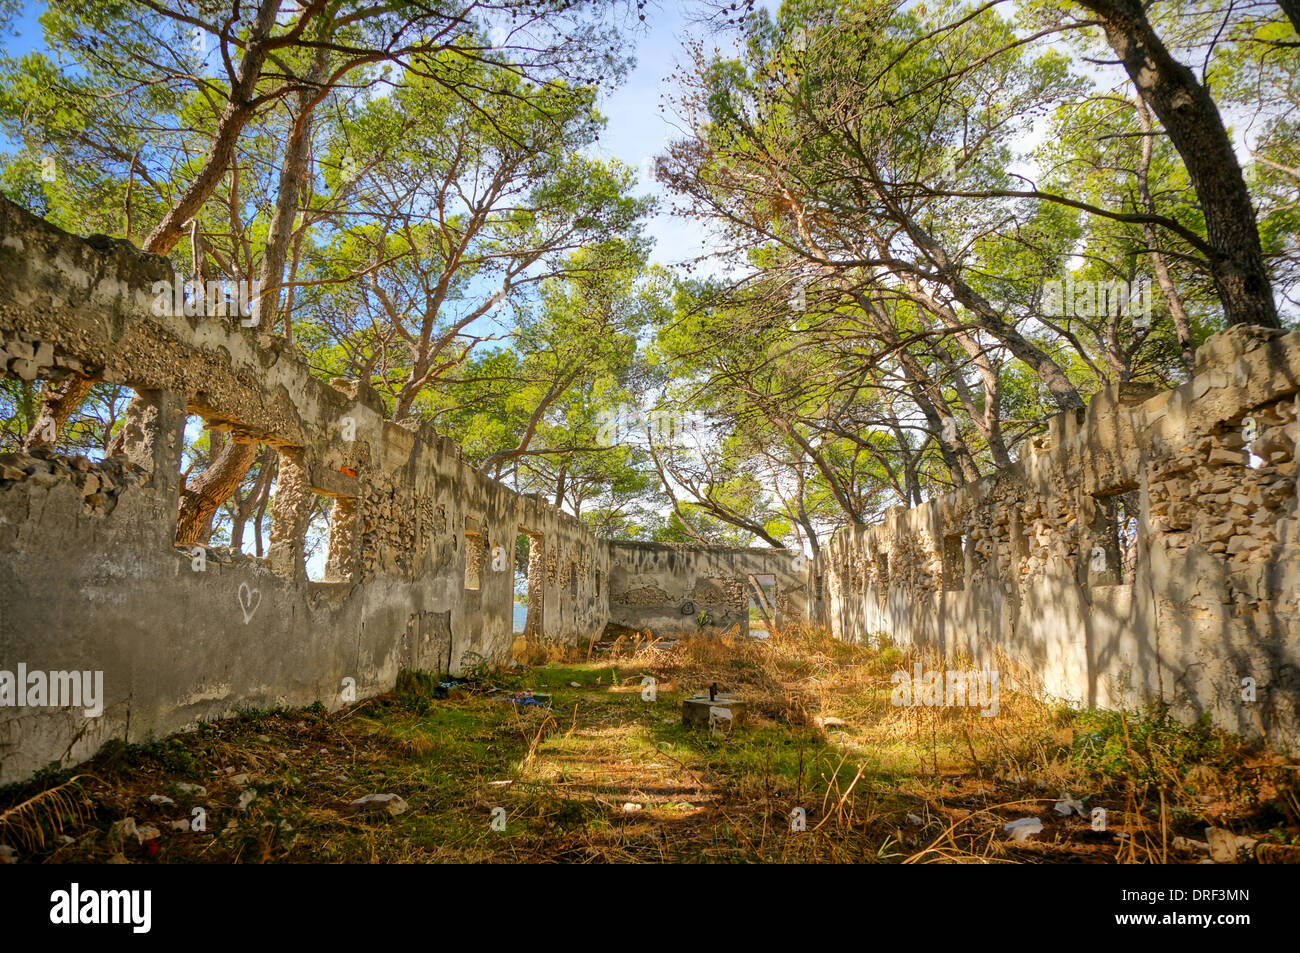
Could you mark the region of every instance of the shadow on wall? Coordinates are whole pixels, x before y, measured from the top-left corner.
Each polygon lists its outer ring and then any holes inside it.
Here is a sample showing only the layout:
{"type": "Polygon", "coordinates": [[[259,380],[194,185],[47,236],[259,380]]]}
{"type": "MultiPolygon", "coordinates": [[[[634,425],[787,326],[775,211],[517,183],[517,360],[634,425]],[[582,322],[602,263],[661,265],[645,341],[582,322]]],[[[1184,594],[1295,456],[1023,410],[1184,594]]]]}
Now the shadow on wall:
{"type": "Polygon", "coordinates": [[[610,542],[609,620],[614,626],[662,635],[685,635],[704,629],[738,627],[742,634],[749,634],[751,602],[758,610],[759,623],[765,626],[764,613],[777,626],[809,619],[811,567],[803,555],[785,550],[726,547],[694,547],[669,544],[610,542]]]}
{"type": "Polygon", "coordinates": [[[1300,334],[1238,328],[1213,336],[1198,353],[1196,376],[1180,388],[1157,394],[1123,385],[1097,395],[1085,414],[1061,414],[1028,456],[1002,472],[909,511],[897,510],[875,527],[845,527],[824,547],[819,571],[827,580],[822,619],[841,640],[879,631],[897,642],[980,659],[999,651],[1030,664],[1050,694],[1080,706],[1126,707],[1161,699],[1185,722],[1208,713],[1216,725],[1295,754],[1300,747],[1300,569],[1296,489],[1297,393],[1300,388],[1300,334]]]}
{"type": "Polygon", "coordinates": [[[489,553],[524,527],[545,538],[545,553],[579,566],[562,584],[548,565],[534,583],[544,637],[565,642],[595,637],[606,623],[605,600],[594,593],[594,572],[608,573],[607,551],[578,521],[536,498],[520,496],[464,464],[457,447],[430,430],[393,425],[379,396],[358,381],[319,382],[287,341],[222,315],[186,315],[155,309],[155,283],[175,283],[170,264],[117,241],[82,241],[0,199],[0,374],[13,381],[91,382],[69,396],[70,414],[107,388],[131,395],[118,439],[98,461],[59,444],[0,452],[0,670],[89,673],[102,678],[104,709],[93,716],[70,704],[0,706],[0,783],[22,779],[51,762],[76,763],[110,739],[140,741],[245,709],[322,703],[331,710],[391,688],[403,667],[458,673],[476,660],[508,660],[512,639],[512,571],[494,569],[489,553]],[[246,531],[261,520],[265,548],[233,539],[234,523],[248,509],[246,531]],[[186,418],[201,420],[206,433],[198,452],[186,438],[186,418]],[[313,546],[324,549],[324,559],[307,572],[313,546]]]}

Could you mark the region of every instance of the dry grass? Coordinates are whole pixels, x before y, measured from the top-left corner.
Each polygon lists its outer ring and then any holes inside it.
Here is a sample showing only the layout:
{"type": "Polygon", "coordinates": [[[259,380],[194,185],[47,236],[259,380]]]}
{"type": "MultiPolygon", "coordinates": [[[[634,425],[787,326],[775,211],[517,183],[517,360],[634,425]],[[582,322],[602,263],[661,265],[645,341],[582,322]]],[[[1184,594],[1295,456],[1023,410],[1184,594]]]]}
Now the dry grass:
{"type": "Polygon", "coordinates": [[[0,841],[12,841],[24,849],[33,852],[43,850],[51,846],[53,838],[61,834],[64,829],[84,821],[90,816],[92,804],[83,795],[79,785],[84,776],[77,775],[51,787],[40,790],[0,812],[0,841]]]}
{"type": "Polygon", "coordinates": [[[1202,839],[1207,824],[1250,834],[1260,842],[1252,856],[1270,862],[1294,860],[1300,836],[1295,764],[1248,748],[1203,726],[1182,727],[1158,712],[1139,714],[1073,712],[1051,704],[1005,659],[997,661],[1003,680],[997,717],[982,717],[978,708],[906,707],[891,704],[891,675],[915,664],[956,669],[882,644],[847,645],[809,628],[755,641],[734,632],[695,636],[673,645],[628,635],[611,646],[535,650],[535,668],[491,674],[440,699],[434,677],[408,672],[395,692],[332,715],[316,710],[264,713],[215,724],[147,746],[101,752],[74,796],[51,776],[0,794],[0,816],[26,818],[19,845],[26,859],[104,861],[118,853],[145,862],[958,862],[1196,862],[1206,855],[1180,839],[1202,839]],[[733,734],[717,738],[681,727],[679,701],[713,683],[748,702],[750,718],[733,734]],[[109,842],[108,825],[125,815],[162,829],[158,849],[109,842]],[[399,793],[411,808],[396,819],[353,815],[346,805],[366,793],[399,793]],[[504,689],[551,693],[552,709],[511,705],[489,694],[487,680],[504,689]],[[1092,831],[1088,817],[1052,811],[1064,796],[1107,811],[1107,830],[1092,831]],[[1039,816],[1045,830],[1022,845],[1002,832],[1009,820],[1039,816]],[[197,806],[207,811],[207,831],[171,829],[197,806]],[[656,679],[657,700],[642,701],[644,678],[656,679]],[[56,846],[53,833],[67,827],[76,843],[56,846]],[[791,830],[794,809],[804,811],[804,830],[791,830]],[[183,792],[181,782],[205,785],[203,796],[183,792]],[[157,805],[149,794],[172,796],[175,805],[157,805]],[[42,818],[42,797],[60,809],[42,818]]]}

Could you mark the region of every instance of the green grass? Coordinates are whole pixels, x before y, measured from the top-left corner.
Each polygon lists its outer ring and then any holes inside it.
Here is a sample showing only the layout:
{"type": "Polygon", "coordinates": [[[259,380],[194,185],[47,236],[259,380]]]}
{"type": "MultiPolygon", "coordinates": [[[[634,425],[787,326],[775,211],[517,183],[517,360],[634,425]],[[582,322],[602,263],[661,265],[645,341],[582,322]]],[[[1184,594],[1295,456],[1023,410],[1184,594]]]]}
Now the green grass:
{"type": "MultiPolygon", "coordinates": [[[[59,846],[51,835],[26,860],[98,862],[119,853],[138,862],[684,861],[689,862],[1114,861],[1158,859],[1172,833],[1198,837],[1207,823],[1247,830],[1277,845],[1300,841],[1293,766],[1251,750],[1205,725],[1181,726],[1160,709],[1139,713],[1076,712],[1022,696],[1004,697],[999,719],[983,719],[971,711],[892,708],[889,674],[914,659],[880,639],[850,646],[814,633],[763,642],[691,639],[673,653],[547,664],[504,672],[478,671],[479,681],[440,697],[440,676],[404,671],[393,692],[332,714],[319,708],[254,712],[144,745],[107,744],[75,783],[88,815],[63,824],[77,843],[59,846]],[[750,703],[751,718],[736,733],[718,738],[681,726],[680,701],[715,680],[750,703]],[[1088,830],[1087,818],[1052,817],[1050,806],[1063,792],[1113,812],[1114,829],[1101,837],[1088,830]],[[128,816],[162,830],[156,857],[106,836],[112,822],[128,816]],[[399,793],[410,808],[397,818],[353,815],[348,802],[371,793],[399,793]],[[999,832],[1008,819],[1041,814],[1050,828],[1036,843],[1012,847],[999,832]],[[491,699],[490,688],[551,694],[550,712],[491,699]],[[198,805],[208,811],[203,833],[170,828],[198,805]],[[257,797],[240,809],[240,774],[248,774],[257,797]],[[657,679],[657,699],[644,702],[640,684],[646,674],[657,679]],[[792,808],[806,810],[807,831],[790,831],[792,808]],[[848,724],[824,731],[816,719],[833,713],[848,724]],[[506,831],[492,829],[495,808],[505,811],[506,831]],[[205,785],[206,795],[185,794],[181,782],[205,785]],[[175,805],[152,804],[149,794],[166,794],[175,805]]],[[[52,771],[0,794],[0,812],[70,778],[69,771],[52,771]]]]}

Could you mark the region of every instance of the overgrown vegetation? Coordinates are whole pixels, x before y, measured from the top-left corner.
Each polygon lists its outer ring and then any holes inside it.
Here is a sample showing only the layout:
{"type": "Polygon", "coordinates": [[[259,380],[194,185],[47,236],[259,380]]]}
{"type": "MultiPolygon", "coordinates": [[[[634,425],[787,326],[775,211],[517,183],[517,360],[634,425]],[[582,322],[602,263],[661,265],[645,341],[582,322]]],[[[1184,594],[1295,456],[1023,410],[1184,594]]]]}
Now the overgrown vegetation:
{"type": "MultiPolygon", "coordinates": [[[[68,230],[103,233],[168,257],[195,302],[213,282],[259,282],[258,328],[279,335],[320,376],[372,387],[393,421],[426,423],[458,443],[473,466],[521,491],[542,493],[605,537],[792,547],[814,555],[837,529],[1005,471],[1058,411],[1080,408],[1103,388],[1132,382],[1164,389],[1188,379],[1198,345],[1228,326],[1294,327],[1300,299],[1298,108],[1300,57],[1294,8],[1268,0],[1166,0],[1132,6],[1119,0],[798,0],[676,4],[689,27],[674,76],[632,108],[606,97],[628,78],[631,52],[667,9],[641,0],[469,0],[461,7],[200,0],[184,11],[148,0],[47,4],[37,26],[0,3],[0,28],[19,31],[13,54],[0,56],[0,194],[68,230]],[[662,106],[669,139],[602,159],[607,143],[638,143],[642,113],[662,106]],[[684,224],[699,238],[698,254],[651,240],[684,224]],[[1151,48],[1155,70],[1123,54],[1151,48]]],[[[270,446],[234,441],[195,424],[188,430],[180,541],[261,553],[276,456],[270,446]]],[[[0,382],[0,449],[111,454],[132,396],[121,384],[78,379],[0,382]]]]}
{"type": "Polygon", "coordinates": [[[1004,687],[996,717],[983,718],[977,708],[902,707],[891,704],[891,675],[923,659],[878,639],[852,646],[810,629],[758,640],[711,632],[670,646],[647,641],[575,649],[529,669],[477,672],[474,680],[451,685],[428,673],[404,672],[394,691],[332,714],[320,709],[256,712],[149,744],[109,746],[77,772],[51,772],[0,796],[0,837],[29,859],[49,861],[230,862],[603,862],[1200,862],[1207,825],[1257,839],[1240,860],[1295,861],[1300,853],[1300,820],[1295,763],[1250,748],[1202,723],[1184,727],[1161,708],[1139,713],[1076,711],[1004,687]],[[714,683],[749,703],[747,723],[720,738],[681,727],[680,700],[714,683]],[[353,815],[349,802],[373,793],[398,793],[410,807],[397,817],[353,815]],[[126,817],[161,831],[154,848],[111,835],[112,824],[126,817]],[[1043,832],[1018,845],[1002,829],[1012,819],[1040,816],[1043,832]],[[206,810],[207,831],[178,828],[197,806],[206,810]],[[553,699],[550,709],[506,700],[528,692],[553,699]],[[1096,806],[1107,809],[1106,831],[1093,831],[1089,815],[1096,806]],[[1053,807],[1064,799],[1078,801],[1086,812],[1061,816],[1053,807]],[[791,811],[806,811],[806,830],[791,831],[791,811]],[[493,808],[504,810],[505,830],[493,830],[493,808]],[[655,679],[655,700],[643,700],[645,678],[655,679]]]}

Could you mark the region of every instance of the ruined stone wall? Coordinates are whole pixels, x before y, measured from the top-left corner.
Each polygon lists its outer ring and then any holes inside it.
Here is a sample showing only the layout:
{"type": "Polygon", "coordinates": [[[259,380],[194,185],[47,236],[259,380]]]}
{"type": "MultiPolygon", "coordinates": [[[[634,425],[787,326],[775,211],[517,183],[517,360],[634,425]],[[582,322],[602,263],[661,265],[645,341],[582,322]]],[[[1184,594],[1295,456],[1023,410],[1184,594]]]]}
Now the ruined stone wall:
{"type": "Polygon", "coordinates": [[[750,592],[747,577],[774,576],[776,625],[785,625],[807,618],[810,562],[791,551],[729,547],[703,547],[632,542],[612,542],[608,544],[610,568],[608,607],[610,623],[629,629],[664,634],[684,635],[706,628],[726,629],[737,625],[743,633],[748,633],[750,592]]]}
{"type": "Polygon", "coordinates": [[[1211,337],[1197,354],[1194,377],[1185,385],[1162,394],[1124,385],[1101,392],[1084,412],[1060,414],[1026,457],[1005,471],[911,510],[894,509],[880,525],[846,527],[824,548],[818,570],[826,579],[820,611],[836,636],[850,641],[881,632],[897,641],[989,663],[999,651],[1027,666],[1052,694],[1077,704],[1116,708],[1164,698],[1184,720],[1208,712],[1217,724],[1247,736],[1264,735],[1281,750],[1300,750],[1300,527],[1297,517],[1296,459],[1300,334],[1238,328],[1211,337]]]}
{"type": "Polygon", "coordinates": [[[154,282],[175,280],[169,263],[116,240],[73,237],[0,199],[0,373],[36,380],[59,379],[74,371],[134,388],[143,399],[133,406],[121,450],[99,462],[44,453],[0,455],[0,670],[102,671],[107,705],[97,719],[72,708],[0,706],[0,784],[25,777],[51,761],[82,761],[110,738],[139,741],[242,709],[323,702],[329,708],[391,688],[402,667],[458,673],[481,660],[502,661],[512,642],[513,557],[517,532],[528,531],[545,554],[547,572],[529,580],[549,639],[571,641],[599,634],[606,622],[606,593],[597,594],[596,573],[608,574],[607,550],[578,521],[540,500],[516,494],[466,465],[454,444],[425,429],[412,430],[386,420],[381,400],[364,386],[321,384],[283,340],[230,318],[156,316],[154,282]],[[263,441],[280,454],[269,548],[264,560],[212,548],[200,559],[174,545],[184,425],[188,413],[242,441],[263,441]],[[313,494],[333,498],[326,583],[307,581],[302,547],[313,494]],[[467,589],[466,554],[482,558],[477,589],[467,589]],[[494,570],[492,553],[500,545],[507,555],[494,570]]]}

